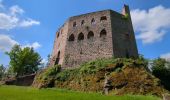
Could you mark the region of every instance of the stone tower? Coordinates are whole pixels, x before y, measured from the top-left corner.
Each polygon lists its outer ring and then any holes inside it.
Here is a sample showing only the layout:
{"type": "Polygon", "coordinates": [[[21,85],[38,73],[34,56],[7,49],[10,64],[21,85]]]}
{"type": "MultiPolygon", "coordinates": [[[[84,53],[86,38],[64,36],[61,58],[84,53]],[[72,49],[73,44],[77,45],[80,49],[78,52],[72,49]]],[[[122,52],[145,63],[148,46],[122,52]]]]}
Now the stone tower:
{"type": "Polygon", "coordinates": [[[63,68],[67,68],[76,66],[88,61],[93,60],[97,58],[108,58],[110,57],[121,58],[125,57],[130,58],[128,57],[137,58],[138,56],[138,52],[135,39],[134,32],[131,19],[129,7],[126,5],[124,5],[123,9],[121,14],[111,10],[106,10],[89,13],[80,15],[69,18],[66,22],[59,30],[56,34],[53,50],[50,63],[50,66],[57,64],[61,64],[63,68]]]}

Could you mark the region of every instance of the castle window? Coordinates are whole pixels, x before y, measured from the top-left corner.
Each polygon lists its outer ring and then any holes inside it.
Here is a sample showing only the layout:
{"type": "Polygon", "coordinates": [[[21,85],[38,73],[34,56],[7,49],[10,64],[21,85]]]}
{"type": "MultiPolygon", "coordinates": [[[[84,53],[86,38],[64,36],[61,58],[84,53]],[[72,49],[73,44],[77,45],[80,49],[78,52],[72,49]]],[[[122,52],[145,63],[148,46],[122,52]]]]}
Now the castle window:
{"type": "Polygon", "coordinates": [[[73,27],[76,27],[77,25],[75,21],[73,24],[73,27]]]}
{"type": "Polygon", "coordinates": [[[91,20],[91,24],[94,24],[95,23],[95,19],[94,18],[91,20]]]}
{"type": "Polygon", "coordinates": [[[83,19],[81,22],[81,25],[84,25],[85,21],[83,19]]]}
{"type": "Polygon", "coordinates": [[[92,39],[94,37],[94,33],[91,31],[90,31],[87,36],[88,39],[92,39]]]}
{"type": "Polygon", "coordinates": [[[100,33],[100,37],[105,37],[107,34],[106,30],[104,28],[100,33]]]}
{"type": "Polygon", "coordinates": [[[108,20],[107,19],[107,17],[106,16],[102,16],[100,19],[100,21],[108,20]]]}
{"type": "Polygon", "coordinates": [[[130,39],[128,38],[130,37],[128,33],[125,33],[125,34],[126,39],[130,39]]]}
{"type": "Polygon", "coordinates": [[[69,37],[68,41],[74,41],[75,38],[73,34],[72,33],[69,37]]]}
{"type": "Polygon", "coordinates": [[[85,34],[81,33],[78,35],[78,39],[79,41],[84,40],[84,35],[85,34]]]}

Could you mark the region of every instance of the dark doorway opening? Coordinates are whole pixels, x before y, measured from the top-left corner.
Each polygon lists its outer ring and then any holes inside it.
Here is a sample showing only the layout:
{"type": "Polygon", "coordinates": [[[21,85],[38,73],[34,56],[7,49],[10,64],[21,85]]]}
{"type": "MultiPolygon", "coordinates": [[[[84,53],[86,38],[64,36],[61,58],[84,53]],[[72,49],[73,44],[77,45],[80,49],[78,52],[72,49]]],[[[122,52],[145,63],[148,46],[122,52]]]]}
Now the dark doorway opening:
{"type": "Polygon", "coordinates": [[[59,64],[60,56],[60,52],[59,50],[55,63],[55,65],[59,64]]]}

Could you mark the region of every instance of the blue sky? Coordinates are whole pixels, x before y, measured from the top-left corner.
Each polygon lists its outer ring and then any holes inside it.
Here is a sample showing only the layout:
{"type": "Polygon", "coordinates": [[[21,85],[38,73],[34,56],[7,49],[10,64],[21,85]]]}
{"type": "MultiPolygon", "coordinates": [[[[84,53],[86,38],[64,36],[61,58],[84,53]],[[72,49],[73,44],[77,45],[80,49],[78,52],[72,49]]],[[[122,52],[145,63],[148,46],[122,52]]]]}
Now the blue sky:
{"type": "Polygon", "coordinates": [[[34,47],[37,52],[39,52],[45,63],[47,57],[52,51],[55,34],[57,30],[68,18],[72,16],[90,12],[107,9],[111,9],[120,12],[124,4],[130,5],[131,12],[133,24],[135,31],[139,53],[144,55],[147,58],[155,58],[160,56],[169,59],[170,57],[170,1],[168,0],[110,0],[0,0],[0,64],[8,65],[10,59],[4,53],[5,51],[9,51],[14,44],[19,44],[23,47],[29,46],[30,47],[34,47]]]}

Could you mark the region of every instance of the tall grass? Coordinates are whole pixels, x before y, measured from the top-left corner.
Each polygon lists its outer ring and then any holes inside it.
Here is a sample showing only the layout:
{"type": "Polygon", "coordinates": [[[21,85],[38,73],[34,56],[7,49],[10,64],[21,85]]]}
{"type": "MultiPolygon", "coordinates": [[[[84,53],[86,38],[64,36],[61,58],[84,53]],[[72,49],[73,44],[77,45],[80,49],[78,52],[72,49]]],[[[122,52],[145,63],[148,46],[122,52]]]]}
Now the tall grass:
{"type": "Polygon", "coordinates": [[[25,87],[11,86],[0,86],[0,100],[160,100],[159,98],[151,96],[144,96],[136,95],[138,96],[133,95],[117,96],[108,96],[102,95],[98,93],[86,93],[73,91],[57,89],[37,89],[29,87],[25,87]]]}

